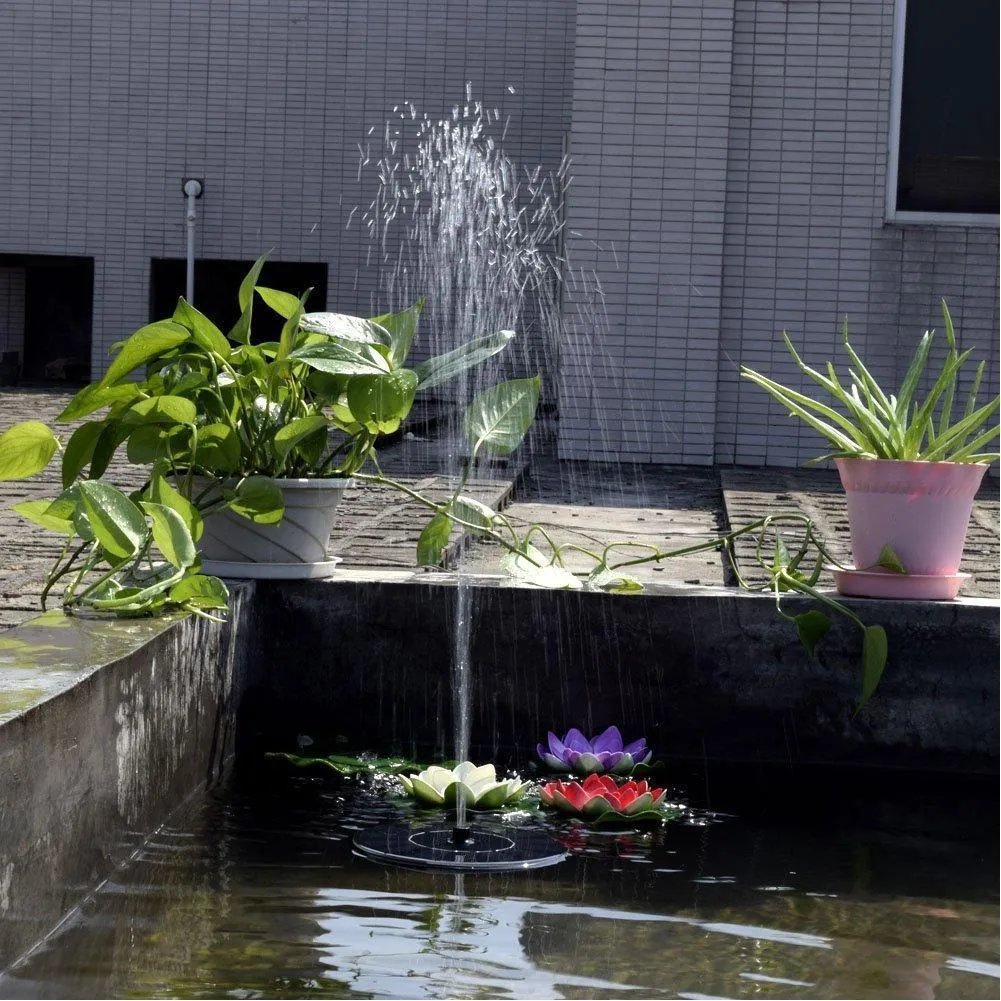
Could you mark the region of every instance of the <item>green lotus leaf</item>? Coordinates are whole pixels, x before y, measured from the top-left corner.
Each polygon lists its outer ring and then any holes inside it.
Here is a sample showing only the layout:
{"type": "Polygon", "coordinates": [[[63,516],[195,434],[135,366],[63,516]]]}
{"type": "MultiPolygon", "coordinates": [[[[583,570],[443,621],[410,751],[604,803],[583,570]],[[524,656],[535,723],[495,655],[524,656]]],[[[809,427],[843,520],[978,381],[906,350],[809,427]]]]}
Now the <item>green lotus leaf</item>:
{"type": "Polygon", "coordinates": [[[504,805],[510,798],[510,789],[507,782],[494,784],[480,794],[475,803],[475,808],[483,810],[493,810],[498,809],[504,805]]]}
{"type": "Polygon", "coordinates": [[[435,805],[443,805],[445,802],[445,798],[436,788],[420,778],[419,776],[412,776],[410,780],[412,795],[421,801],[435,805]]]}

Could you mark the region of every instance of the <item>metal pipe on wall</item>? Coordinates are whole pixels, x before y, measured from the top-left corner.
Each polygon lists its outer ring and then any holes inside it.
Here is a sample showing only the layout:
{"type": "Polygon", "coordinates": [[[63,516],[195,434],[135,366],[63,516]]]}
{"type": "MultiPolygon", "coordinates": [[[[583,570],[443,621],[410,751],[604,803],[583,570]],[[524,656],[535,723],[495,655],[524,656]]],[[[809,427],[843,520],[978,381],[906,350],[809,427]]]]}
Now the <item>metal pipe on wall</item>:
{"type": "Polygon", "coordinates": [[[194,302],[195,232],[196,217],[195,202],[197,198],[201,197],[203,186],[200,180],[190,177],[183,182],[183,191],[187,199],[186,218],[187,237],[185,298],[190,304],[194,302]]]}

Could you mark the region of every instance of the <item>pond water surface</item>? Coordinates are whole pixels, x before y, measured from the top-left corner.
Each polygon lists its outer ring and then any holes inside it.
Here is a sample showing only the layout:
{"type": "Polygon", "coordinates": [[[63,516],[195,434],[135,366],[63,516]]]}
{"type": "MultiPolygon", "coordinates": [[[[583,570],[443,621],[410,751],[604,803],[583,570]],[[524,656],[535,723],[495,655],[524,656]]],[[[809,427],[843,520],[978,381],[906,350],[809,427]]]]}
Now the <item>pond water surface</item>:
{"type": "MultiPolygon", "coordinates": [[[[298,777],[277,784],[242,780],[217,793],[195,797],[35,952],[0,980],[0,997],[85,998],[169,997],[184,998],[997,998],[998,990],[997,831],[917,822],[914,814],[831,809],[822,821],[771,807],[743,816],[702,814],[652,830],[592,833],[570,822],[552,829],[572,853],[560,866],[527,874],[465,877],[386,868],[351,855],[351,835],[363,826],[409,813],[370,789],[298,777]]],[[[545,823],[534,816],[515,815],[497,823],[545,823]]]]}

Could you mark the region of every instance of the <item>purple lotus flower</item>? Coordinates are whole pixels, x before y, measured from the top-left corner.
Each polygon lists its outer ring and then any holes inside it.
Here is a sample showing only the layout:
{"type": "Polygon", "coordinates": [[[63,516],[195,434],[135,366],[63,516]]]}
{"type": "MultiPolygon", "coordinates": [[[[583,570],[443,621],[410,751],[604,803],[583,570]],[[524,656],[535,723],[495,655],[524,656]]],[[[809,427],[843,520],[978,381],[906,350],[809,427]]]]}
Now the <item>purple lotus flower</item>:
{"type": "Polygon", "coordinates": [[[611,726],[590,741],[577,728],[571,728],[561,741],[553,732],[548,732],[548,750],[540,743],[536,749],[540,757],[552,770],[563,772],[576,772],[584,775],[608,772],[615,774],[628,774],[638,764],[649,762],[653,752],[647,749],[645,738],[640,738],[624,746],[622,736],[617,726],[611,726]]]}

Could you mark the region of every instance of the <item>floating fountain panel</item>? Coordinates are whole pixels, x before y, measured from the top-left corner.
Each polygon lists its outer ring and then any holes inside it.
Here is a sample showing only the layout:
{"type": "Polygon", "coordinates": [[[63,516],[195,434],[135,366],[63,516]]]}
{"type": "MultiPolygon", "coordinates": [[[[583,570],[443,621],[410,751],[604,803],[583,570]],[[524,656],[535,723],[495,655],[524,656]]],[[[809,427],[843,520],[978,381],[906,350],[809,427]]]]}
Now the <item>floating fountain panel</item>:
{"type": "Polygon", "coordinates": [[[412,827],[401,825],[381,825],[358,833],[353,841],[356,852],[366,858],[385,864],[407,868],[434,869],[453,872],[513,872],[550,866],[565,860],[567,853],[542,830],[527,828],[506,830],[502,832],[471,828],[447,827],[412,827]]]}

